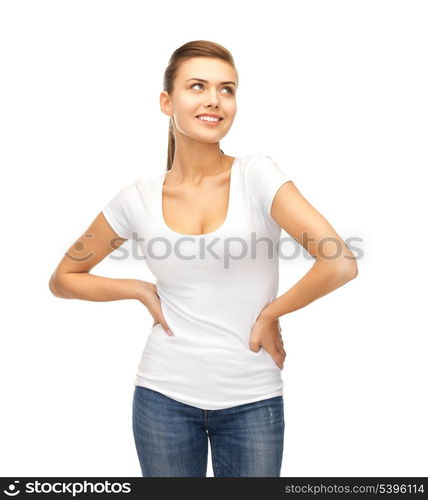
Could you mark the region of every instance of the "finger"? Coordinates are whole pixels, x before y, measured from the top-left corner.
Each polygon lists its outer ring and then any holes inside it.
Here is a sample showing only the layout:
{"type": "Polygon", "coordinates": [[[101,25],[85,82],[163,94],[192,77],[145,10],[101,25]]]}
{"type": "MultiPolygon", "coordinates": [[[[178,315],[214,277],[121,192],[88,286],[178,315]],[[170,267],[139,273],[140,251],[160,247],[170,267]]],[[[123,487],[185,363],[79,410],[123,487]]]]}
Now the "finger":
{"type": "Polygon", "coordinates": [[[282,353],[285,352],[284,347],[282,342],[277,342],[275,345],[275,349],[282,353]]]}
{"type": "Polygon", "coordinates": [[[249,344],[250,350],[255,351],[253,352],[258,352],[260,350],[261,346],[262,345],[258,342],[250,341],[249,344]]]}
{"type": "Polygon", "coordinates": [[[281,351],[282,361],[283,363],[285,360],[286,356],[286,352],[283,348],[281,351]]]}
{"type": "Polygon", "coordinates": [[[160,322],[163,328],[167,334],[167,335],[172,336],[174,336],[173,332],[171,330],[165,321],[166,320],[161,320],[160,322]]]}
{"type": "Polygon", "coordinates": [[[282,369],[283,367],[284,356],[280,349],[277,346],[273,349],[264,347],[265,349],[279,368],[282,369]]]}

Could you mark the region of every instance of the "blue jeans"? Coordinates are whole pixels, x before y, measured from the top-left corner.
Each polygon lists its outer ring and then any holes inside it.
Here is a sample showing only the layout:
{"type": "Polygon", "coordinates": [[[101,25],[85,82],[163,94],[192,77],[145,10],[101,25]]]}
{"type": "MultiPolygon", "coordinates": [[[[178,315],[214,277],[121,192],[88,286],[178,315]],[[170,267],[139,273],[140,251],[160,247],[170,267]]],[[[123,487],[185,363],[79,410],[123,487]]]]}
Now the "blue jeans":
{"type": "Polygon", "coordinates": [[[135,385],[132,412],[132,419],[134,439],[143,477],[206,477],[208,453],[208,438],[210,442],[213,471],[215,477],[280,477],[283,450],[284,432],[284,419],[283,396],[277,396],[272,398],[219,410],[205,410],[179,402],[151,389],[135,385]]]}

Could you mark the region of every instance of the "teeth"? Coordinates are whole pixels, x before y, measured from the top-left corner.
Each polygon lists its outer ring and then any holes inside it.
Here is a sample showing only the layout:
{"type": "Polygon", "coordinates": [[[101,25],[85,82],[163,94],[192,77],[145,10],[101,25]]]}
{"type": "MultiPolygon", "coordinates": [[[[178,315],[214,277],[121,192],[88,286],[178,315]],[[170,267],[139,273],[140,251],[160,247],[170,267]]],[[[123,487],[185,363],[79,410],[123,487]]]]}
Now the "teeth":
{"type": "Polygon", "coordinates": [[[210,117],[206,116],[199,116],[198,119],[203,120],[214,122],[216,122],[220,120],[219,118],[210,117]]]}

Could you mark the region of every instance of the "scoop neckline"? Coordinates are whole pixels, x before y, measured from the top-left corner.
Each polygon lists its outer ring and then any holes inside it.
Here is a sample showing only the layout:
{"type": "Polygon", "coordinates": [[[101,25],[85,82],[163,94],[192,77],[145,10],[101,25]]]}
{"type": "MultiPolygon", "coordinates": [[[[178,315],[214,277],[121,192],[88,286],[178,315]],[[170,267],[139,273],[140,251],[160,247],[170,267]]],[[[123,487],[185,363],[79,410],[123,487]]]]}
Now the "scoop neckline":
{"type": "Polygon", "coordinates": [[[236,168],[234,168],[238,162],[239,158],[236,156],[230,167],[231,171],[229,181],[229,193],[227,210],[225,218],[222,224],[216,229],[210,232],[201,234],[187,234],[178,232],[172,229],[165,221],[163,213],[163,188],[165,177],[168,171],[165,171],[160,177],[158,197],[160,221],[164,228],[175,236],[200,238],[206,236],[211,236],[225,229],[230,220],[234,199],[233,193],[235,181],[235,172],[236,168]]]}

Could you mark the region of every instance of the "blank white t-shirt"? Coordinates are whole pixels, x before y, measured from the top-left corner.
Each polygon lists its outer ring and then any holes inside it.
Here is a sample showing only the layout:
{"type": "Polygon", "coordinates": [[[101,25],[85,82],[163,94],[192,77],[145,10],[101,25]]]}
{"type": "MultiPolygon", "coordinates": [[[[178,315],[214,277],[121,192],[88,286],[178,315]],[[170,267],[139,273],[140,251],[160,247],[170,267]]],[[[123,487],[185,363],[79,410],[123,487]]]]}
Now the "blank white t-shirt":
{"type": "Polygon", "coordinates": [[[122,238],[138,240],[139,257],[143,257],[154,276],[163,314],[174,335],[169,337],[160,324],[151,327],[138,367],[134,384],[152,389],[178,401],[198,408],[211,410],[222,409],[283,395],[282,371],[263,347],[256,353],[249,348],[249,340],[252,327],[263,308],[277,297],[278,285],[278,257],[276,245],[282,230],[270,214],[273,198],[280,187],[291,179],[269,156],[256,153],[234,159],[231,172],[228,213],[224,222],[216,231],[201,235],[187,235],[176,232],[166,225],[162,211],[162,189],[166,172],[153,179],[140,179],[124,187],[103,209],[103,214],[115,232],[122,238]]]}

